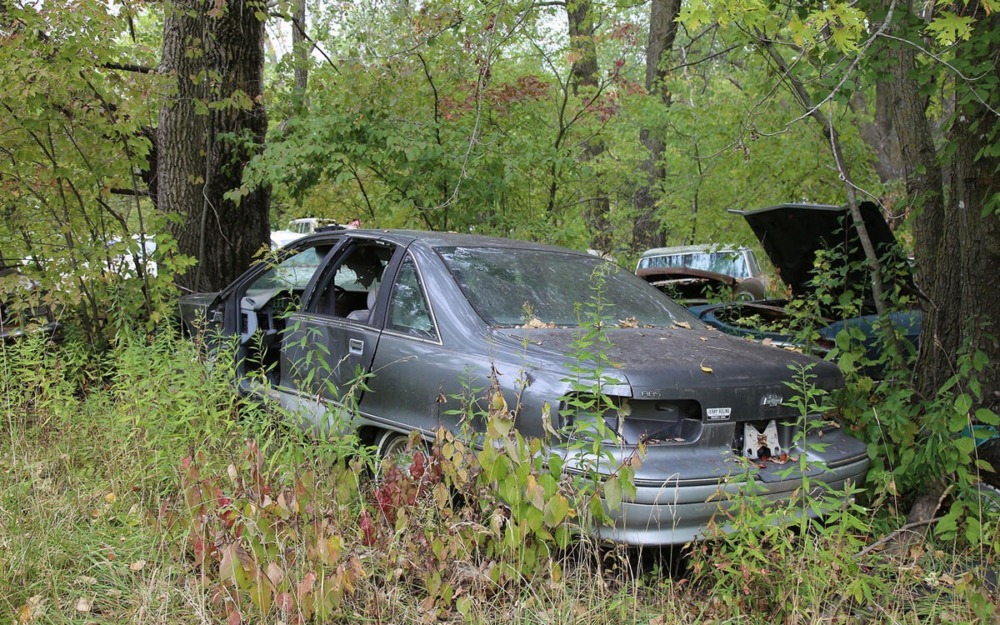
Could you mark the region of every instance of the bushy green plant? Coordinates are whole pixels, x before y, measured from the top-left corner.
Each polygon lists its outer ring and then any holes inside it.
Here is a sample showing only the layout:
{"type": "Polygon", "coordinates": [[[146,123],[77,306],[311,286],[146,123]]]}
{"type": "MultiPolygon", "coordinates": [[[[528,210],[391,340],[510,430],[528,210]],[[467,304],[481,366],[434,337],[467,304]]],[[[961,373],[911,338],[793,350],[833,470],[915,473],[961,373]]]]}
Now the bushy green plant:
{"type": "Polygon", "coordinates": [[[579,307],[579,330],[570,346],[568,367],[572,375],[564,380],[570,387],[570,392],[563,398],[559,416],[563,425],[565,457],[574,470],[574,486],[586,505],[580,512],[587,512],[586,523],[603,524],[610,522],[605,505],[613,511],[619,509],[624,499],[635,495],[634,475],[641,461],[642,447],[626,451],[623,447],[614,453],[619,440],[616,433],[621,424],[608,424],[604,415],[614,415],[615,420],[628,418],[628,403],[618,405],[607,395],[606,387],[624,383],[613,375],[614,364],[607,354],[611,344],[606,332],[609,323],[617,324],[602,293],[608,276],[605,269],[597,269],[591,280],[591,297],[579,307]]]}
{"type": "Polygon", "coordinates": [[[887,590],[882,579],[861,575],[862,565],[852,556],[863,548],[870,533],[867,511],[855,502],[859,491],[857,485],[849,484],[844,489],[836,489],[811,476],[814,468],[808,459],[808,451],[818,442],[806,442],[815,425],[809,415],[827,413],[831,408],[826,390],[816,388],[808,368],[796,371],[790,405],[797,407],[799,428],[795,441],[804,452],[781,461],[787,464],[778,472],[785,477],[797,476],[802,482],[786,501],[777,506],[769,500],[755,478],[756,467],[748,463],[742,482],[746,486],[710,529],[709,541],[693,547],[691,565],[696,584],[702,584],[721,604],[732,606],[738,613],[758,616],[766,620],[813,622],[830,610],[830,603],[844,601],[864,603],[887,590]]]}

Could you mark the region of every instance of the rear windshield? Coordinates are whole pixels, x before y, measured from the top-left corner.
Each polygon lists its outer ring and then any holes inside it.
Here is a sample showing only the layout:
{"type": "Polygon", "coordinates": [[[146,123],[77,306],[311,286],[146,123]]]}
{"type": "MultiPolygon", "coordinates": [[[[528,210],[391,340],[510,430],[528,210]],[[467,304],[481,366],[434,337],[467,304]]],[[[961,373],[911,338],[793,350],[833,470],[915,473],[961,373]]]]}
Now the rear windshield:
{"type": "Polygon", "coordinates": [[[448,247],[437,250],[472,305],[489,325],[508,327],[543,324],[547,326],[578,326],[583,321],[592,320],[597,309],[602,319],[616,324],[669,327],[677,322],[698,323],[687,310],[635,275],[610,262],[595,257],[551,250],[479,247],[448,247]]]}
{"type": "Polygon", "coordinates": [[[721,251],[717,252],[695,252],[645,257],[641,258],[638,267],[639,269],[652,268],[689,268],[713,272],[730,276],[741,279],[752,277],[760,269],[748,266],[746,254],[740,251],[721,251]]]}

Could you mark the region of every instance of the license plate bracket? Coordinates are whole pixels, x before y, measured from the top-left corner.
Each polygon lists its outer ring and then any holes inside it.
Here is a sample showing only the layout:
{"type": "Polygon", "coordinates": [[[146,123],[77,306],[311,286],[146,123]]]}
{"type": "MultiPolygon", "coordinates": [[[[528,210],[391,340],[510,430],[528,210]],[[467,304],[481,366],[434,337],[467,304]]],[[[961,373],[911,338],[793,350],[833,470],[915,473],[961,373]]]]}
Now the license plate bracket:
{"type": "Polygon", "coordinates": [[[744,423],[742,455],[747,458],[755,460],[766,460],[772,457],[779,457],[785,452],[779,441],[776,420],[769,420],[761,430],[753,423],[744,423]]]}

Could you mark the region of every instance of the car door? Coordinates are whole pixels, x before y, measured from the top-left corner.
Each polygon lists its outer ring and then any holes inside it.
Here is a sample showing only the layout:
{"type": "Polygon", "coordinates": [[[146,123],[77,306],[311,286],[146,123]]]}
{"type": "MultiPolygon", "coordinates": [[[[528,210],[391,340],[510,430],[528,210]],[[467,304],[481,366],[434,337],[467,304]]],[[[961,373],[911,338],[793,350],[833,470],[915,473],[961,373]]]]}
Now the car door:
{"type": "Polygon", "coordinates": [[[374,373],[367,382],[368,391],[362,405],[366,418],[388,429],[406,431],[417,429],[428,435],[441,426],[458,432],[461,415],[449,415],[444,412],[453,407],[442,399],[444,393],[458,394],[462,391],[461,381],[473,356],[467,353],[456,353],[444,347],[437,322],[427,294],[426,285],[412,254],[408,252],[402,255],[391,289],[387,289],[386,312],[383,332],[374,364],[374,373]]]}
{"type": "Polygon", "coordinates": [[[388,280],[393,274],[397,246],[384,240],[355,237],[338,250],[334,258],[321,271],[302,310],[289,316],[281,341],[280,374],[279,389],[283,405],[294,410],[300,410],[319,427],[341,431],[351,430],[356,407],[365,389],[365,383],[379,342],[388,280]]]}
{"type": "Polygon", "coordinates": [[[258,390],[253,382],[267,380],[273,385],[281,376],[278,368],[281,337],[285,331],[288,318],[300,309],[307,293],[318,275],[341,243],[341,237],[333,237],[297,245],[283,251],[272,259],[254,266],[217,297],[209,323],[221,321],[225,335],[238,336],[236,360],[241,389],[247,392],[258,390]]]}

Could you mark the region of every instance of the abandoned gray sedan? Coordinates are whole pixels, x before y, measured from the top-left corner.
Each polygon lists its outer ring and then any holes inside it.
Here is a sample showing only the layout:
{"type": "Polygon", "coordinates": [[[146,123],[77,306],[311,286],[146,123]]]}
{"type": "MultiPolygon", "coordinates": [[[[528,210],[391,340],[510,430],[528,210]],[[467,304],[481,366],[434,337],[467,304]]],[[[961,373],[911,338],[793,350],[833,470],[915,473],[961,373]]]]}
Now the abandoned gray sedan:
{"type": "Polygon", "coordinates": [[[429,440],[442,427],[475,440],[486,424],[457,413],[455,399],[499,385],[524,437],[545,437],[547,431],[566,431],[603,420],[603,444],[609,456],[622,461],[644,450],[635,480],[636,494],[611,513],[615,523],[597,529],[602,537],[633,544],[679,544],[699,537],[715,513],[729,505],[728,496],[752,483],[765,499],[781,503],[802,485],[802,465],[815,485],[823,482],[835,488],[863,478],[869,463],[864,446],[815,413],[804,420],[789,402],[795,367],[809,367],[816,387],[835,390],[844,382],[835,366],[800,354],[737,339],[707,328],[676,303],[628,271],[600,258],[551,246],[470,235],[403,231],[339,230],[309,235],[287,246],[275,262],[257,264],[221,293],[186,296],[181,302],[182,317],[189,330],[207,326],[238,337],[243,391],[267,393],[282,405],[305,413],[316,427],[351,428],[384,451],[414,429],[429,440]],[[575,396],[591,392],[578,379],[602,370],[600,392],[611,400],[602,414],[580,414],[575,396]],[[581,326],[593,328],[599,319],[605,339],[603,367],[581,359],[581,326]],[[780,464],[789,455],[809,462],[780,464]]]}

